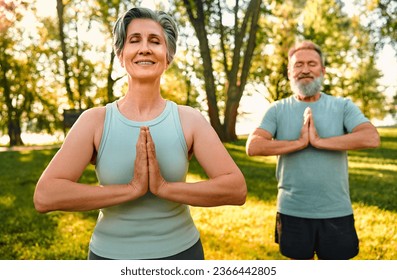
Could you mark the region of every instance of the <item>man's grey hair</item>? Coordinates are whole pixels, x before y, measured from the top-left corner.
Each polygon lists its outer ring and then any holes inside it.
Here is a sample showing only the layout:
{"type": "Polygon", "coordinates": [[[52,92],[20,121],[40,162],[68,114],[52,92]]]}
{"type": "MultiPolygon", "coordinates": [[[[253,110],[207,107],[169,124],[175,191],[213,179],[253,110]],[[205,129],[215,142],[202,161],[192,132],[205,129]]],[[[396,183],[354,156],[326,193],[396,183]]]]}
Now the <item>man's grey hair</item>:
{"type": "Polygon", "coordinates": [[[113,46],[115,54],[119,56],[123,50],[126,39],[128,26],[133,19],[150,19],[160,24],[163,29],[165,37],[167,48],[167,62],[170,64],[173,60],[174,56],[176,52],[178,35],[178,29],[175,20],[168,14],[162,11],[154,11],[150,9],[146,8],[138,7],[140,8],[133,8],[129,10],[120,16],[117,20],[113,28],[113,46]]]}
{"type": "Polygon", "coordinates": [[[317,52],[319,54],[322,66],[324,67],[325,65],[325,57],[320,47],[316,44],[310,41],[303,41],[297,43],[289,49],[288,55],[289,61],[293,55],[298,51],[301,50],[313,50],[317,52]]]}

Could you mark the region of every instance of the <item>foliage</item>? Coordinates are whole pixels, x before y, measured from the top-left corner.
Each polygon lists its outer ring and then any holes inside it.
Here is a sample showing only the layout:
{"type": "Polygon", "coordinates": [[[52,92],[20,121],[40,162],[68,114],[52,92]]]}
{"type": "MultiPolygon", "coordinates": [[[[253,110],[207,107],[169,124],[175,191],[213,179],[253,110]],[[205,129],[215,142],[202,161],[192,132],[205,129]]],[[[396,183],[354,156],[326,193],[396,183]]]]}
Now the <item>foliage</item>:
{"type": "Polygon", "coordinates": [[[371,30],[371,33],[374,38],[373,42],[376,42],[378,48],[380,49],[387,43],[391,44],[394,48],[397,55],[397,35],[395,31],[397,30],[397,2],[394,0],[355,0],[357,7],[363,7],[359,10],[362,20],[363,24],[371,30]]]}
{"type": "Polygon", "coordinates": [[[65,2],[61,0],[57,0],[58,28],[56,41],[58,41],[61,47],[59,59],[62,62],[64,83],[68,100],[68,107],[72,109],[84,109],[92,107],[95,104],[91,95],[93,88],[96,87],[95,81],[102,80],[101,72],[96,72],[95,69],[96,64],[100,64],[95,60],[90,52],[94,49],[93,43],[85,39],[83,34],[90,31],[93,27],[91,16],[93,1],[74,1],[72,0],[65,2]]]}
{"type": "MultiPolygon", "coordinates": [[[[239,103],[243,94],[247,95],[253,92],[261,92],[271,103],[290,94],[287,75],[287,52],[292,43],[299,39],[312,39],[323,48],[327,56],[327,70],[324,91],[333,95],[350,97],[358,104],[368,117],[381,119],[387,111],[395,113],[395,104],[388,104],[378,83],[380,72],[375,66],[376,54],[385,43],[395,43],[396,7],[395,0],[356,0],[358,11],[352,16],[345,13],[342,0],[315,0],[285,1],[273,0],[215,1],[175,0],[166,2],[156,1],[158,7],[167,11],[175,17],[180,27],[179,53],[163,79],[162,94],[178,103],[202,108],[209,117],[213,126],[223,140],[235,140],[235,123],[240,114],[239,103]],[[262,6],[254,8],[253,3],[262,6]]],[[[51,132],[62,129],[61,117],[63,109],[100,106],[122,96],[125,91],[125,74],[113,52],[111,31],[116,18],[123,12],[135,5],[145,5],[145,1],[113,0],[64,1],[58,0],[58,9],[49,17],[43,18],[38,15],[34,1],[11,0],[0,2],[0,61],[0,133],[9,133],[12,145],[21,144],[20,132],[51,132]]]]}
{"type": "Polygon", "coordinates": [[[43,69],[40,63],[44,57],[43,50],[39,42],[34,35],[26,31],[24,27],[18,24],[27,6],[24,2],[23,5],[16,6],[6,13],[4,25],[2,24],[0,32],[0,104],[1,111],[0,131],[8,133],[10,140],[10,145],[23,145],[22,140],[20,135],[23,129],[27,129],[31,131],[42,131],[53,132],[57,126],[56,100],[53,96],[51,89],[46,87],[45,80],[46,73],[43,69]],[[43,120],[46,115],[46,121],[43,120]],[[22,127],[24,123],[26,127],[22,127]]]}
{"type": "Polygon", "coordinates": [[[254,73],[255,77],[255,82],[259,85],[263,83],[266,89],[265,97],[270,103],[288,96],[291,94],[288,82],[288,51],[295,41],[295,36],[290,35],[298,33],[298,21],[303,5],[297,1],[288,1],[272,2],[272,4],[267,6],[267,17],[262,19],[260,23],[262,27],[259,32],[259,43],[260,47],[253,62],[256,69],[254,73]]]}
{"type": "Polygon", "coordinates": [[[232,141],[237,139],[235,129],[239,104],[251,71],[251,63],[256,44],[257,31],[259,28],[258,23],[261,13],[262,1],[256,0],[237,2],[232,6],[228,2],[216,1],[183,0],[183,4],[178,1],[176,6],[185,11],[196,34],[198,41],[203,73],[205,92],[207,100],[208,114],[211,124],[222,141],[232,141]]]}
{"type": "Polygon", "coordinates": [[[326,78],[324,88],[325,92],[335,96],[348,96],[357,103],[368,118],[378,117],[382,118],[385,114],[382,104],[384,104],[385,98],[378,86],[377,80],[381,77],[380,71],[374,67],[374,59],[371,53],[374,53],[375,47],[369,38],[369,31],[362,26],[356,18],[349,18],[343,9],[343,2],[336,0],[312,0],[307,2],[303,13],[302,32],[302,36],[306,39],[312,40],[321,46],[325,54],[326,60],[326,78]]]}
{"type": "MultiPolygon", "coordinates": [[[[47,214],[39,214],[34,210],[32,199],[35,185],[40,175],[58,149],[46,150],[0,152],[0,219],[2,223],[0,230],[0,259],[86,259],[89,239],[97,217],[97,211],[76,213],[72,212],[55,212],[47,214]]],[[[226,206],[210,208],[191,207],[192,216],[201,233],[206,259],[227,260],[252,260],[285,259],[279,252],[274,240],[274,231],[276,196],[275,157],[261,157],[249,158],[245,153],[245,139],[241,139],[237,142],[225,144],[228,150],[245,175],[249,194],[245,206],[226,206]]],[[[397,260],[397,226],[395,222],[397,218],[397,187],[395,183],[397,179],[397,128],[381,128],[380,133],[383,141],[379,149],[355,151],[349,152],[349,157],[351,194],[360,244],[360,254],[354,259],[387,260],[397,260]]],[[[207,177],[196,161],[192,159],[189,170],[188,181],[196,181],[207,177]]],[[[93,185],[97,183],[94,168],[89,166],[79,181],[93,185]]]]}

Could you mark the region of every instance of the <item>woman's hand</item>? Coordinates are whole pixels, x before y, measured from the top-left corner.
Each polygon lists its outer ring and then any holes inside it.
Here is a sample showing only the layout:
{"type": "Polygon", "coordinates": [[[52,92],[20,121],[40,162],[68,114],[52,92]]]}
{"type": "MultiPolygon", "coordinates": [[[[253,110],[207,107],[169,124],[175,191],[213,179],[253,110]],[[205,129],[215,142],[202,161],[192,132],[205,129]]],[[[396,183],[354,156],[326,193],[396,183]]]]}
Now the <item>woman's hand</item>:
{"type": "Polygon", "coordinates": [[[140,132],[136,146],[136,157],[134,165],[134,172],[133,179],[128,183],[141,197],[148,192],[149,186],[149,172],[148,163],[147,140],[147,135],[148,127],[141,127],[140,132]]]}
{"type": "Polygon", "coordinates": [[[150,190],[154,195],[159,196],[160,193],[164,187],[167,183],[161,174],[158,162],[156,156],[155,145],[150,133],[149,128],[146,128],[146,140],[147,140],[146,144],[147,148],[148,164],[149,187],[150,190]]]}

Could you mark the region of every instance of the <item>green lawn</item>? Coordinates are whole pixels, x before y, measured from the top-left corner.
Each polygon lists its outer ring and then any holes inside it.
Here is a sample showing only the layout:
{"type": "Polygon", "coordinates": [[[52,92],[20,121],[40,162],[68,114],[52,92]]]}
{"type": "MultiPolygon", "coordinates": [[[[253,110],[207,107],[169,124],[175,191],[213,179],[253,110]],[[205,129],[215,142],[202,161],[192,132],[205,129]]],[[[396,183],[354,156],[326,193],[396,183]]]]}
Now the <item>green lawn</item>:
{"type": "MultiPolygon", "coordinates": [[[[48,214],[39,214],[34,210],[32,199],[35,185],[41,173],[56,151],[56,148],[47,150],[0,152],[0,259],[86,259],[88,244],[97,215],[96,211],[80,213],[56,212],[48,214]]],[[[225,145],[246,177],[249,193],[246,204],[242,207],[230,206],[207,208],[191,207],[192,214],[200,231],[207,259],[250,259],[285,259],[278,253],[278,248],[274,242],[274,225],[276,198],[275,157],[264,157],[250,158],[245,155],[245,138],[235,143],[225,145]]],[[[380,132],[382,137],[382,146],[377,149],[350,152],[349,160],[350,170],[351,194],[356,220],[356,224],[360,240],[360,252],[356,259],[368,259],[397,260],[397,128],[381,128],[380,132]]],[[[197,163],[192,161],[188,180],[199,180],[206,177],[197,163]]],[[[94,168],[89,166],[80,181],[96,185],[94,168]]]]}

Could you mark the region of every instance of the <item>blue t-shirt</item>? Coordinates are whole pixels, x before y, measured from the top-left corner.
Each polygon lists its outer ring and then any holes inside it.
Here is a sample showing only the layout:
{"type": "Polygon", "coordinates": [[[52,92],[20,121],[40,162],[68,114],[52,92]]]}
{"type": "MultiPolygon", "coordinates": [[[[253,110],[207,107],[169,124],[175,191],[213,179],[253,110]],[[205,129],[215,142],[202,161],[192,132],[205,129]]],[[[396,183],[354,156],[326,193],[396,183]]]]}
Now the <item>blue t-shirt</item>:
{"type": "MultiPolygon", "coordinates": [[[[96,226],[90,242],[90,250],[101,257],[113,259],[149,259],[162,258],[177,254],[193,246],[199,239],[199,233],[190,215],[189,206],[160,198],[148,192],[147,194],[135,200],[100,210],[96,226]]],[[[126,184],[132,179],[134,171],[134,164],[136,153],[136,145],[139,135],[141,126],[148,126],[150,130],[156,149],[156,155],[162,175],[168,182],[181,182],[185,181],[189,163],[187,147],[180,121],[177,104],[168,100],[166,107],[160,115],[154,119],[146,122],[138,122],[130,120],[123,116],[118,109],[116,101],[106,106],[106,114],[104,128],[98,153],[96,169],[98,179],[102,185],[115,184],[126,184]]]]}
{"type": "MultiPolygon", "coordinates": [[[[353,213],[350,199],[348,175],[347,151],[340,151],[320,150],[309,145],[306,149],[295,152],[278,156],[276,175],[278,182],[278,194],[277,211],[283,214],[306,218],[329,218],[346,216],[353,213]]],[[[299,138],[304,119],[303,114],[307,107],[311,108],[315,126],[318,134],[322,139],[350,133],[357,125],[369,121],[362,113],[357,106],[348,99],[335,97],[321,93],[319,100],[315,102],[303,102],[298,100],[293,96],[272,103],[266,112],[259,127],[271,133],[275,140],[295,140],[299,138]]]]}

